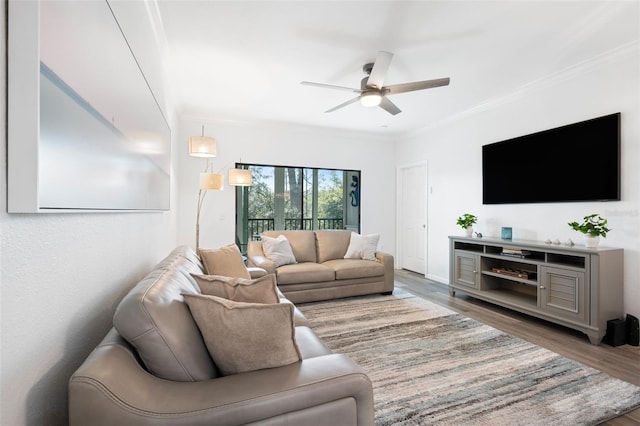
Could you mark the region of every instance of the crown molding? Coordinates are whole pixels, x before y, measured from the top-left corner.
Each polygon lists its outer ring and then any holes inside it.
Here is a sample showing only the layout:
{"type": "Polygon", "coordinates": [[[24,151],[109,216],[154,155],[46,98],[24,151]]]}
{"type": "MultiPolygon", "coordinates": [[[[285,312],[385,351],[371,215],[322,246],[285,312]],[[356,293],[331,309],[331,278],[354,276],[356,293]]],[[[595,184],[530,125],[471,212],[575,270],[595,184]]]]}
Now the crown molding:
{"type": "Polygon", "coordinates": [[[633,40],[601,54],[530,81],[523,84],[507,94],[486,99],[485,101],[460,112],[449,116],[407,134],[406,137],[414,137],[424,132],[455,123],[484,112],[518,101],[531,93],[548,87],[552,87],[593,71],[601,66],[620,61],[635,55],[640,62],[640,40],[633,40]]]}

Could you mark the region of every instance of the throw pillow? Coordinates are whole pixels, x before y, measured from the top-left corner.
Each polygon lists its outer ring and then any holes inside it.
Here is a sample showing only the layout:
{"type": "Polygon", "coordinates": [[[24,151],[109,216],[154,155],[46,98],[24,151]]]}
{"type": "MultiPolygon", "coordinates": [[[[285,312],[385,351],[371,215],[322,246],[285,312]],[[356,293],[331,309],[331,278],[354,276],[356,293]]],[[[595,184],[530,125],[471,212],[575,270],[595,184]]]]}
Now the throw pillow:
{"type": "Polygon", "coordinates": [[[266,257],[274,263],[276,268],[283,265],[298,263],[297,262],[288,239],[284,235],[280,235],[276,238],[270,237],[263,235],[261,238],[263,250],[266,257]]]}
{"type": "Polygon", "coordinates": [[[264,304],[236,302],[215,296],[182,294],[203,336],[207,348],[213,360],[223,375],[227,375],[287,365],[301,360],[300,353],[295,340],[295,329],[293,323],[294,307],[289,303],[264,304]]]}
{"type": "Polygon", "coordinates": [[[238,302],[255,303],[279,303],[279,298],[276,283],[276,278],[275,274],[271,274],[255,279],[251,280],[214,275],[207,275],[191,274],[195,279],[200,289],[202,294],[220,297],[238,302]]]}
{"type": "Polygon", "coordinates": [[[217,275],[252,279],[245,265],[239,249],[234,243],[230,245],[216,249],[199,249],[198,252],[201,258],[207,274],[212,275],[217,275]]]}
{"type": "Polygon", "coordinates": [[[344,257],[346,259],[352,258],[370,260],[376,260],[375,254],[376,252],[379,239],[379,234],[361,235],[352,232],[349,246],[344,257]]]}

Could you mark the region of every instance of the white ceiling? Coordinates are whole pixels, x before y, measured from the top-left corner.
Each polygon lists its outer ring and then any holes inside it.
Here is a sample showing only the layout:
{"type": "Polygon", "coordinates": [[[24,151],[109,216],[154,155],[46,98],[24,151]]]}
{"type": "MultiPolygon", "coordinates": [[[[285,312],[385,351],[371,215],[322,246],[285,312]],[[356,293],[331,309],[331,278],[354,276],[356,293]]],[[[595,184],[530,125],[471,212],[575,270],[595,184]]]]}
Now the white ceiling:
{"type": "Polygon", "coordinates": [[[481,107],[569,74],[573,70],[620,49],[638,48],[640,10],[638,1],[348,1],[199,1],[157,0],[169,52],[168,66],[181,116],[201,119],[286,122],[391,134],[411,132],[481,107]],[[323,112],[353,97],[352,93],[300,85],[303,80],[357,88],[363,76],[362,65],[373,60],[380,49],[395,53],[384,84],[451,77],[449,86],[396,95],[389,97],[403,112],[394,117],[380,108],[365,108],[357,102],[332,113],[323,112]]]}

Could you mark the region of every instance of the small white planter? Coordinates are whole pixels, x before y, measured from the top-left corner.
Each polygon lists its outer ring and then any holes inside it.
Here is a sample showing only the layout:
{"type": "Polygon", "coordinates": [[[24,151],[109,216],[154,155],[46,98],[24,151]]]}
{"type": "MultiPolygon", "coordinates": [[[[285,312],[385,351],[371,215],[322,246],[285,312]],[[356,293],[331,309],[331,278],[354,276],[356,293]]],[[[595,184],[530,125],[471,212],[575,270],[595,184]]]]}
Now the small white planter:
{"type": "Polygon", "coordinates": [[[587,234],[586,233],[584,237],[585,247],[588,248],[595,248],[599,245],[600,236],[594,236],[587,234]]]}
{"type": "Polygon", "coordinates": [[[469,227],[465,228],[465,236],[470,237],[472,237],[473,231],[473,227],[471,226],[467,226],[469,227]]]}

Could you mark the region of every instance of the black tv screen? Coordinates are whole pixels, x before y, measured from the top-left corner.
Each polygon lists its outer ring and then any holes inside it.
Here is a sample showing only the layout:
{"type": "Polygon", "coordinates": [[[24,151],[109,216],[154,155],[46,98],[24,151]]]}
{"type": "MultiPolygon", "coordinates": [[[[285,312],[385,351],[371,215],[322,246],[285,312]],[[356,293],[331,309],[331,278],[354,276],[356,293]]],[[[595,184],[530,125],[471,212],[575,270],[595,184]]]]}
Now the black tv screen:
{"type": "Polygon", "coordinates": [[[541,203],[595,201],[609,201],[620,200],[620,112],[605,116],[486,145],[482,149],[483,204],[541,203]]]}

